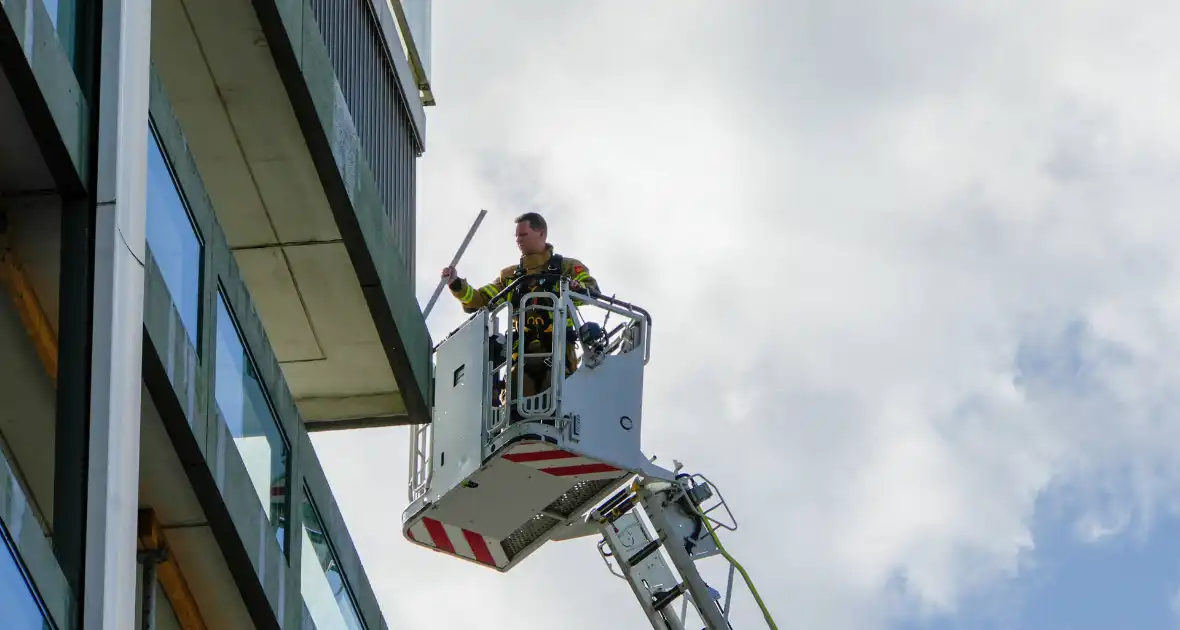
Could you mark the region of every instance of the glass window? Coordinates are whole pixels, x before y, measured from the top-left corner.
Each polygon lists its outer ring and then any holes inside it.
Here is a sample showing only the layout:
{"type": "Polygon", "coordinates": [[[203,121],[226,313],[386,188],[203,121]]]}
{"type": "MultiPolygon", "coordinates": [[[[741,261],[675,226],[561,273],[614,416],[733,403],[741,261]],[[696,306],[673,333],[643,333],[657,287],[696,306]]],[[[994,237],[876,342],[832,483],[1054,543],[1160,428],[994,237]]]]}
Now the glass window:
{"type": "Polygon", "coordinates": [[[195,227],[153,128],[149,134],[148,151],[146,239],[178,311],[188,337],[194,348],[198,348],[199,318],[201,291],[200,283],[202,246],[195,227]]]}
{"type": "Polygon", "coordinates": [[[0,523],[0,615],[4,620],[3,628],[14,630],[47,630],[52,627],[48,622],[28,579],[14,551],[5,528],[0,523]]]}
{"type": "Polygon", "coordinates": [[[289,450],[253,361],[247,350],[221,291],[217,298],[215,389],[216,405],[230,432],[256,490],[261,503],[277,533],[280,546],[285,550],[287,466],[289,450]]]}
{"type": "Polygon", "coordinates": [[[364,630],[338,561],[325,531],[318,513],[307,492],[304,488],[302,507],[301,594],[318,630],[364,630]]]}
{"type": "Polygon", "coordinates": [[[66,620],[75,608],[75,600],[33,504],[29,500],[25,484],[18,478],[9,462],[9,454],[0,447],[0,628],[13,628],[17,629],[51,627],[42,623],[43,618],[66,620]]]}

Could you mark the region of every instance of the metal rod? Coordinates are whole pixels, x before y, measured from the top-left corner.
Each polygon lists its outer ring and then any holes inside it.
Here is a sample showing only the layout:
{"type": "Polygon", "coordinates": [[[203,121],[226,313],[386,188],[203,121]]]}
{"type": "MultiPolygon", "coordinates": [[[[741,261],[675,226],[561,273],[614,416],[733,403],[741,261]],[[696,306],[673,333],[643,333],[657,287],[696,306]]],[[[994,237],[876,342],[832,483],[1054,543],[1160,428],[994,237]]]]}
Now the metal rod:
{"type": "Polygon", "coordinates": [[[731,604],[733,592],[733,588],[736,569],[736,566],[731,563],[729,567],[726,595],[724,606],[724,617],[728,621],[731,608],[731,604]]]}
{"type": "MultiPolygon", "coordinates": [[[[457,265],[487,213],[486,209],[481,209],[480,212],[454,257],[449,266],[453,268],[457,265]]],[[[423,312],[424,318],[428,317],[433,307],[447,283],[446,279],[440,279],[433,294],[423,312]]]]}

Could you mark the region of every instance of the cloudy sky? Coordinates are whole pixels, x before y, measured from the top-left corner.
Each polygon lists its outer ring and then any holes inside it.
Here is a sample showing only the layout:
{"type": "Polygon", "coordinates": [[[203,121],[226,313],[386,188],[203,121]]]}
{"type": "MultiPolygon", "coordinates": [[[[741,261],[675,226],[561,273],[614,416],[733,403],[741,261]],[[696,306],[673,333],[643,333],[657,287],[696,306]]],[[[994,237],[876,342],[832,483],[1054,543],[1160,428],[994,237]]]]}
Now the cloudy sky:
{"type": "MultiPolygon", "coordinates": [[[[645,399],[645,450],[666,462],[676,458],[720,484],[740,523],[727,545],[751,573],[781,626],[817,630],[1165,629],[1180,625],[1180,458],[1173,456],[1180,439],[1180,252],[1169,254],[1180,226],[1180,84],[1176,2],[1078,0],[929,0],[556,2],[434,3],[433,81],[439,105],[429,111],[429,146],[421,171],[418,293],[423,302],[481,206],[490,214],[459,268],[478,283],[515,261],[511,216],[532,209],[547,215],[556,248],[587,263],[607,291],[649,307],[656,322],[645,399]]],[[[316,436],[317,446],[392,628],[594,629],[647,627],[626,585],[608,574],[590,539],[547,546],[506,576],[414,547],[396,534],[405,500],[405,432],[394,429],[316,436]]],[[[445,296],[429,321],[436,339],[463,320],[457,305],[445,296]]],[[[762,627],[747,598],[740,629],[762,627]]]]}

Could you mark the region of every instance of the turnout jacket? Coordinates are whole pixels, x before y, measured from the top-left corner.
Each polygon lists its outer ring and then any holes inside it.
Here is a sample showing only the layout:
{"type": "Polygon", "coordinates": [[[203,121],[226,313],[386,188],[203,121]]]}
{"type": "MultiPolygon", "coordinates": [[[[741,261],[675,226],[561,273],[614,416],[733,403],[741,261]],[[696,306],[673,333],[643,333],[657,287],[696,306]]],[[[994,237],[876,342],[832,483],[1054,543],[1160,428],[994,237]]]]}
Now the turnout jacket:
{"type": "MultiPolygon", "coordinates": [[[[554,254],[553,245],[547,245],[546,250],[539,254],[522,255],[519,264],[503,268],[492,282],[476,288],[463,278],[455,278],[449,286],[453,296],[461,302],[464,312],[471,313],[490,304],[491,300],[519,276],[543,273],[553,263],[560,265],[560,274],[579,283],[583,288],[596,292],[600,292],[598,284],[584,264],[579,260],[554,254]],[[560,259],[558,263],[554,258],[560,259]]],[[[522,286],[511,293],[522,295],[532,290],[532,286],[522,286]]],[[[511,301],[516,297],[509,293],[501,298],[511,301]]],[[[555,268],[551,273],[558,273],[555,268]]]]}

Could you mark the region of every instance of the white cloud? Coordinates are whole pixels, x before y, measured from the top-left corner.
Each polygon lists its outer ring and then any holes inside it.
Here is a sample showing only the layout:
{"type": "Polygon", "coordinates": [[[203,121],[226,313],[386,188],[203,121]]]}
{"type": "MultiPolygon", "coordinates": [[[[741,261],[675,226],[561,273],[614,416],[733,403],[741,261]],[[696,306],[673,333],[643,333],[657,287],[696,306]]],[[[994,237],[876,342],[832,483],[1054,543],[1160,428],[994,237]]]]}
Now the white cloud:
{"type": "MultiPolygon", "coordinates": [[[[952,611],[964,593],[1016,572],[1032,544],[1029,524],[1039,493],[1067,484],[1093,510],[1086,524],[1147,527],[1180,485],[1170,448],[1180,435],[1175,408],[1180,284],[1172,243],[1180,225],[1178,84],[1166,72],[1180,57],[1170,26],[1180,8],[1166,3],[1062,2],[736,3],[519,2],[435,6],[435,95],[420,187],[420,294],[425,298],[480,206],[491,214],[459,268],[477,280],[514,261],[510,217],[529,208],[546,212],[557,248],[586,262],[608,290],[651,309],[656,327],[645,408],[647,453],[681,460],[720,483],[742,526],[728,544],[752,573],[782,624],[829,629],[874,628],[911,607],[952,611]],[[900,578],[910,598],[903,606],[889,592],[900,578]]],[[[316,442],[391,626],[551,628],[640,627],[643,621],[625,585],[608,575],[589,540],[552,546],[503,576],[415,548],[395,534],[404,500],[404,430],[316,437],[316,442]]],[[[429,322],[437,337],[463,318],[446,295],[429,322]]]]}

